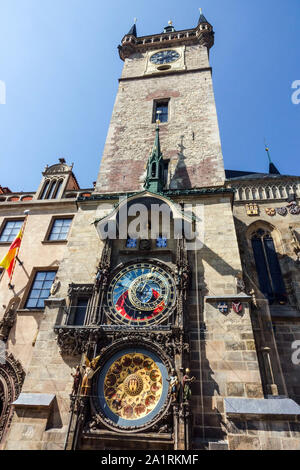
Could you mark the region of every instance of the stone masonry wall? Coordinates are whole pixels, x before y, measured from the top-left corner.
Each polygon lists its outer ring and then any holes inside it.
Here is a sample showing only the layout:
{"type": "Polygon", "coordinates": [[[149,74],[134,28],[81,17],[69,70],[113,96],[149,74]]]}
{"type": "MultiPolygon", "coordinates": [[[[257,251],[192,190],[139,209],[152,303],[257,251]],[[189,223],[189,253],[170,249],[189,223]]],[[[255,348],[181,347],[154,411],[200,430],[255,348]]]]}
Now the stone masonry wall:
{"type": "MultiPolygon", "coordinates": [[[[154,142],[155,126],[153,122],[153,100],[169,99],[169,121],[160,125],[161,148],[165,158],[170,159],[169,170],[169,187],[174,189],[220,185],[224,183],[224,171],[218,125],[210,70],[191,71],[202,63],[207,65],[207,49],[198,46],[198,56],[193,49],[187,55],[187,60],[190,70],[179,74],[164,74],[157,76],[141,76],[137,79],[124,80],[120,82],[105,146],[96,188],[97,192],[111,192],[134,191],[142,189],[145,176],[147,161],[154,142]]],[[[140,66],[132,60],[130,67],[136,67],[135,73],[142,75],[142,64],[144,60],[141,56],[139,60],[140,66]]],[[[129,67],[126,61],[125,67],[129,67]]]]}

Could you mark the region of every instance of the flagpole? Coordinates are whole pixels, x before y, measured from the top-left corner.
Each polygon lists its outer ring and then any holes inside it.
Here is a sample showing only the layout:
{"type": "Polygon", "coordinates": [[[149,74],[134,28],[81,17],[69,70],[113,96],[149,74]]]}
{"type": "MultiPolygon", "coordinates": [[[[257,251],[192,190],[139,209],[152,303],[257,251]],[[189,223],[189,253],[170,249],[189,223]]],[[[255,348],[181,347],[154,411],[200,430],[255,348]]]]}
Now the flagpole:
{"type": "Polygon", "coordinates": [[[16,262],[18,258],[18,256],[20,249],[22,241],[25,228],[27,221],[28,216],[30,212],[29,210],[25,210],[24,213],[25,214],[25,218],[22,227],[21,231],[22,230],[21,234],[22,234],[21,238],[21,242],[20,245],[17,250],[16,253],[14,260],[12,271],[10,276],[8,285],[10,289],[13,289],[12,283],[11,283],[14,272],[16,262]]]}

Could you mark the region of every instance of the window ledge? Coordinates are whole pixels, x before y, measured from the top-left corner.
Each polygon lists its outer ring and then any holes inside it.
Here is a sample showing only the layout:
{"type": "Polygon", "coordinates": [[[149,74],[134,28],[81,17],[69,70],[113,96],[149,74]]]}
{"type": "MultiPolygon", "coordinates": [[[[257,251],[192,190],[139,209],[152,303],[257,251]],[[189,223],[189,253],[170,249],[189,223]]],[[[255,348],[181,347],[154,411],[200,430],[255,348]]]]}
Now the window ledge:
{"type": "Polygon", "coordinates": [[[44,309],[25,308],[20,308],[22,309],[17,309],[17,313],[34,313],[32,312],[39,313],[44,313],[44,309]]]}
{"type": "Polygon", "coordinates": [[[66,244],[68,240],[44,240],[40,243],[45,244],[66,244]]]}

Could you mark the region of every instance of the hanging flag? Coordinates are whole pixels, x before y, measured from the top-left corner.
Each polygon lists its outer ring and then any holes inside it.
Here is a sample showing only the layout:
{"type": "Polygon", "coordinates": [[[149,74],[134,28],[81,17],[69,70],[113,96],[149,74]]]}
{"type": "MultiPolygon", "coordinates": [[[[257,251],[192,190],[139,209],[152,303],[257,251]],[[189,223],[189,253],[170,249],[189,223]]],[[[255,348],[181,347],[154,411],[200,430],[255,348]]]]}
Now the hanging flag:
{"type": "Polygon", "coordinates": [[[7,253],[0,263],[0,266],[7,270],[7,271],[9,278],[11,278],[13,271],[14,266],[16,257],[18,254],[19,249],[21,244],[21,240],[23,235],[23,225],[14,241],[12,243],[7,253]]]}

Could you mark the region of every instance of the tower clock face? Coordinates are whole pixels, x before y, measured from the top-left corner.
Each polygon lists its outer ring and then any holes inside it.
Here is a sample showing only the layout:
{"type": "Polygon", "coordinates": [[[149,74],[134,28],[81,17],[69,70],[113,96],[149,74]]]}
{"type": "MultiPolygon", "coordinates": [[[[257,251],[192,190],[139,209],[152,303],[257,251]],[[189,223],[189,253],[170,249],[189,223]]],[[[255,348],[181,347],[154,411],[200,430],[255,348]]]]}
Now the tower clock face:
{"type": "Polygon", "coordinates": [[[167,64],[175,61],[179,59],[180,55],[177,51],[173,50],[166,50],[155,53],[151,56],[150,61],[155,64],[159,65],[163,64],[167,64]]]}
{"type": "Polygon", "coordinates": [[[151,263],[136,263],[123,268],[113,279],[108,290],[108,297],[109,315],[111,320],[131,325],[150,325],[162,321],[169,313],[175,302],[175,285],[173,279],[169,273],[161,267],[151,263]]]}

